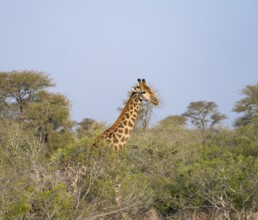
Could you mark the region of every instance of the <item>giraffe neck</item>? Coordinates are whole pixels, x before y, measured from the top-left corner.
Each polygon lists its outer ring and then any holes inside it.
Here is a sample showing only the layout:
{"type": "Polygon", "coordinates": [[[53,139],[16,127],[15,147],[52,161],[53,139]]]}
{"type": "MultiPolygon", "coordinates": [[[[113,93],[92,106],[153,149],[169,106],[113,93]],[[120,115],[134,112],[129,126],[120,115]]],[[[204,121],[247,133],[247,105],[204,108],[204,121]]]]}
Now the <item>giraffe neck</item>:
{"type": "Polygon", "coordinates": [[[109,128],[100,136],[98,141],[103,140],[106,142],[110,143],[116,149],[121,149],[126,143],[134,126],[139,109],[140,108],[141,100],[139,100],[137,94],[133,92],[125,106],[120,115],[113,125],[109,128]]]}

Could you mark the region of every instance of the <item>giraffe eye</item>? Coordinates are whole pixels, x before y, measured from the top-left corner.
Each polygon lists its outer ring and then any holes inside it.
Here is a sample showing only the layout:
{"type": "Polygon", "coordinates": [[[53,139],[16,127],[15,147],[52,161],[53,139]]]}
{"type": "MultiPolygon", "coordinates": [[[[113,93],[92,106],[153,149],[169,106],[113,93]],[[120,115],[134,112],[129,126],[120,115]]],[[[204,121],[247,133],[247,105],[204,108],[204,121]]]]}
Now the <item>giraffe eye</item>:
{"type": "Polygon", "coordinates": [[[143,91],[140,93],[144,94],[147,92],[143,91]]]}

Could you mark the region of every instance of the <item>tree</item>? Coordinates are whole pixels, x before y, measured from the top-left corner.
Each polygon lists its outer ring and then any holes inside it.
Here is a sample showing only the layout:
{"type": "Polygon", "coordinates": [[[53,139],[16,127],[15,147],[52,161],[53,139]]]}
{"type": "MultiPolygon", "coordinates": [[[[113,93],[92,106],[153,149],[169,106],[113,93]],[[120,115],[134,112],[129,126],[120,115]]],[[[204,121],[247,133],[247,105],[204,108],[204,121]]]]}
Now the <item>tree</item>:
{"type": "Polygon", "coordinates": [[[237,112],[238,113],[243,113],[243,116],[239,117],[235,122],[235,126],[238,127],[242,127],[249,124],[258,124],[258,83],[254,85],[247,85],[242,91],[243,96],[244,94],[244,98],[243,98],[236,103],[233,109],[233,111],[237,112]]]}
{"type": "Polygon", "coordinates": [[[68,99],[64,96],[60,94],[54,94],[42,91],[35,95],[33,102],[29,102],[25,108],[23,114],[22,113],[23,125],[27,127],[34,130],[35,134],[40,138],[40,140],[46,143],[50,146],[56,148],[67,144],[71,138],[71,133],[70,131],[73,124],[70,118],[70,104],[68,99]]]}
{"type": "Polygon", "coordinates": [[[199,102],[192,102],[188,105],[187,110],[183,115],[189,118],[190,118],[192,124],[198,128],[202,130],[205,130],[209,128],[214,128],[215,125],[219,124],[222,120],[226,119],[226,115],[224,114],[219,113],[217,109],[217,104],[213,102],[201,101],[197,101],[199,102]]]}
{"type": "Polygon", "coordinates": [[[137,117],[136,126],[137,127],[144,129],[145,129],[149,126],[151,118],[153,114],[153,110],[154,106],[152,103],[147,102],[143,102],[140,107],[137,117]]]}
{"type": "Polygon", "coordinates": [[[186,125],[186,118],[184,116],[180,115],[170,115],[163,119],[159,122],[159,126],[166,129],[171,127],[174,126],[182,126],[182,127],[186,125]]]}
{"type": "Polygon", "coordinates": [[[21,129],[21,126],[18,122],[4,121],[4,125],[0,122],[0,177],[0,213],[1,219],[74,219],[72,210],[73,204],[72,198],[67,190],[64,181],[57,172],[57,168],[46,156],[47,149],[45,144],[41,143],[33,134],[27,130],[21,129]]]}
{"type": "Polygon", "coordinates": [[[97,132],[104,129],[104,124],[98,122],[93,119],[89,118],[84,118],[81,122],[77,123],[79,126],[76,130],[77,133],[80,139],[82,137],[85,135],[89,137],[93,137],[97,132]]]}
{"type": "Polygon", "coordinates": [[[68,99],[64,96],[60,94],[56,94],[47,92],[46,89],[54,85],[51,78],[46,74],[40,72],[30,71],[24,71],[18,72],[15,71],[11,72],[0,72],[0,116],[2,120],[7,119],[11,119],[20,123],[24,130],[31,130],[42,142],[47,143],[48,147],[55,149],[56,148],[65,145],[71,141],[71,128],[73,124],[70,119],[70,104],[68,99]]]}
{"type": "Polygon", "coordinates": [[[49,87],[54,86],[54,84],[48,75],[41,72],[29,71],[23,71],[21,72],[13,71],[11,72],[0,72],[0,102],[10,107],[12,106],[16,106],[19,112],[22,113],[25,106],[29,101],[33,100],[36,94],[41,91],[49,87]]]}

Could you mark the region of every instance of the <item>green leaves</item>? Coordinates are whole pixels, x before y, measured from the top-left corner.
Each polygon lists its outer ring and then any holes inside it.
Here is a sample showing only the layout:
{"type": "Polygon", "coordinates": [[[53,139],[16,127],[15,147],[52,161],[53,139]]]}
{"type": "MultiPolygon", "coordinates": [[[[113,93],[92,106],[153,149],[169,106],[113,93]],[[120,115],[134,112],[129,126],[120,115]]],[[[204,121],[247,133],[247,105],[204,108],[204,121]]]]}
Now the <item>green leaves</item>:
{"type": "Polygon", "coordinates": [[[0,120],[13,120],[19,123],[21,123],[23,128],[35,134],[42,142],[47,143],[50,152],[57,148],[65,145],[69,142],[73,140],[71,133],[71,129],[73,125],[72,121],[70,119],[70,101],[63,95],[46,92],[46,88],[54,86],[54,84],[49,76],[41,72],[29,71],[18,72],[14,71],[12,72],[0,72],[0,120]]]}
{"type": "Polygon", "coordinates": [[[0,216],[4,219],[142,219],[152,218],[146,214],[151,209],[158,213],[163,218],[192,219],[196,218],[217,219],[222,218],[229,219],[254,218],[258,199],[258,163],[257,86],[248,86],[243,90],[244,98],[235,104],[235,111],[245,114],[239,118],[240,125],[235,129],[225,129],[216,127],[226,116],[218,112],[215,102],[191,102],[184,116],[174,115],[168,116],[151,129],[146,126],[152,111],[146,105],[140,122],[145,129],[135,130],[128,143],[123,150],[117,152],[106,146],[92,147],[93,140],[105,125],[92,119],[87,118],[78,123],[76,129],[72,129],[74,124],[70,118],[70,102],[64,95],[51,93],[46,90],[49,86],[53,86],[52,80],[46,74],[30,71],[0,73],[0,216]],[[187,128],[185,116],[189,118],[197,129],[191,129],[187,128]]]}
{"type": "Polygon", "coordinates": [[[189,118],[190,118],[192,124],[198,128],[202,130],[205,130],[209,128],[213,128],[215,125],[219,124],[222,120],[226,119],[226,115],[219,113],[217,109],[217,104],[213,102],[201,101],[197,102],[192,102],[188,105],[187,110],[183,115],[189,118]]]}
{"type": "Polygon", "coordinates": [[[34,99],[34,97],[38,92],[43,90],[54,85],[52,81],[49,76],[43,73],[39,72],[32,71],[28,71],[18,72],[14,71],[12,72],[0,72],[0,96],[2,101],[9,105],[14,102],[16,103],[20,112],[23,112],[23,108],[29,101],[34,99]]]}
{"type": "Polygon", "coordinates": [[[244,115],[238,118],[235,122],[235,126],[237,127],[241,127],[249,124],[253,124],[257,130],[258,128],[258,83],[254,85],[247,85],[242,91],[242,95],[244,95],[244,98],[243,98],[236,103],[233,109],[233,111],[240,113],[243,113],[244,115]]]}

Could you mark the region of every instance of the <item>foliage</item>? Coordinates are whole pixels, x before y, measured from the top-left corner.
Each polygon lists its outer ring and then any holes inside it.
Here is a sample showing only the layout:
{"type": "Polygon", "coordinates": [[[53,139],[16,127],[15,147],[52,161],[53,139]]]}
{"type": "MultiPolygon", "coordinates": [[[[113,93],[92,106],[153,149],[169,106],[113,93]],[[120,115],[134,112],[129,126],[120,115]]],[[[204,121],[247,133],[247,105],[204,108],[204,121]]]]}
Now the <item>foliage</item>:
{"type": "Polygon", "coordinates": [[[49,76],[45,74],[40,72],[30,71],[24,71],[20,72],[15,71],[11,72],[0,72],[0,89],[1,87],[0,94],[1,98],[0,101],[5,104],[10,106],[14,101],[20,112],[23,112],[23,109],[29,101],[33,100],[34,97],[38,92],[43,90],[54,85],[52,81],[49,76]]]}
{"type": "Polygon", "coordinates": [[[247,85],[242,91],[243,96],[244,94],[244,98],[243,98],[236,103],[233,109],[233,111],[234,111],[238,113],[244,113],[244,115],[240,117],[235,121],[235,126],[237,127],[241,127],[250,124],[252,124],[256,126],[256,129],[258,126],[258,83],[254,85],[247,85]]]}
{"type": "Polygon", "coordinates": [[[81,122],[77,123],[78,126],[76,130],[77,133],[79,138],[83,138],[85,136],[89,137],[93,137],[98,133],[101,131],[103,131],[105,126],[104,127],[104,123],[100,123],[94,120],[95,119],[88,118],[84,118],[81,122]]]}
{"type": "Polygon", "coordinates": [[[190,118],[192,124],[198,128],[202,130],[205,130],[209,128],[212,128],[226,118],[227,117],[223,114],[219,113],[217,109],[217,104],[213,102],[201,101],[197,101],[199,102],[192,102],[188,105],[187,110],[183,115],[189,118],[190,118]]]}
{"type": "Polygon", "coordinates": [[[130,162],[129,156],[127,152],[113,152],[113,150],[104,146],[100,149],[91,147],[93,140],[88,138],[84,138],[76,144],[71,145],[65,149],[60,149],[57,153],[53,155],[51,159],[53,163],[57,163],[61,166],[64,165],[64,170],[68,173],[66,181],[67,181],[68,187],[73,194],[75,203],[75,207],[74,212],[76,216],[85,217],[92,219],[106,218],[119,219],[124,215],[131,216],[138,215],[147,210],[150,206],[153,192],[149,186],[149,183],[144,175],[136,169],[135,164],[130,162]]]}
{"type": "MultiPolygon", "coordinates": [[[[22,112],[16,101],[7,95],[7,87],[0,91],[1,110],[0,131],[0,219],[152,219],[256,219],[258,206],[258,145],[256,115],[252,114],[249,122],[233,129],[226,129],[222,127],[215,129],[206,129],[216,125],[218,120],[215,116],[222,115],[216,111],[217,105],[207,106],[206,102],[199,103],[196,113],[198,129],[187,129],[185,117],[176,115],[168,116],[152,128],[140,129],[134,131],[128,143],[124,149],[118,152],[114,151],[106,146],[92,147],[95,138],[104,125],[92,119],[85,119],[79,123],[77,129],[72,130],[69,101],[64,95],[51,93],[46,91],[46,84],[41,87],[36,84],[35,89],[23,97],[22,112]],[[205,143],[203,139],[204,127],[206,136],[205,143]],[[156,213],[153,218],[153,209],[156,213]]],[[[235,108],[244,113],[255,112],[255,95],[250,100],[248,95],[248,101],[238,101],[235,108]]],[[[0,74],[3,80],[12,73],[0,74]]],[[[19,82],[22,78],[22,73],[15,73],[19,75],[19,82]]],[[[37,81],[34,77],[31,82],[37,81]]],[[[18,87],[21,83],[16,82],[18,87]]]]}
{"type": "Polygon", "coordinates": [[[29,133],[22,130],[19,124],[11,122],[6,122],[4,123],[9,126],[1,129],[3,135],[0,140],[1,154],[0,168],[1,176],[0,182],[1,188],[0,192],[1,196],[0,207],[0,215],[5,219],[50,219],[56,217],[63,218],[70,214],[72,205],[71,200],[71,196],[68,195],[64,184],[56,178],[56,173],[52,171],[46,156],[46,147],[29,133]]]}
{"type": "Polygon", "coordinates": [[[74,138],[70,137],[72,135],[70,131],[73,124],[70,119],[70,106],[69,102],[66,97],[60,94],[52,94],[45,92],[41,92],[36,95],[34,101],[29,103],[25,108],[23,113],[21,117],[24,121],[23,125],[28,129],[33,129],[35,134],[42,141],[46,143],[51,148],[57,148],[65,145],[74,138]]]}
{"type": "Polygon", "coordinates": [[[48,75],[40,72],[30,71],[26,71],[18,72],[15,71],[11,72],[0,72],[0,100],[1,102],[0,107],[1,115],[0,120],[4,120],[9,119],[20,123],[25,130],[29,130],[37,136],[39,140],[46,143],[49,148],[49,151],[65,145],[73,140],[71,129],[73,125],[72,121],[70,119],[70,104],[68,99],[64,96],[60,94],[56,94],[47,92],[46,89],[54,85],[54,84],[48,75]]]}
{"type": "Polygon", "coordinates": [[[169,116],[168,116],[160,121],[158,125],[160,128],[167,129],[171,129],[172,127],[181,126],[186,126],[186,118],[184,116],[178,115],[171,115],[169,116]]]}

